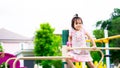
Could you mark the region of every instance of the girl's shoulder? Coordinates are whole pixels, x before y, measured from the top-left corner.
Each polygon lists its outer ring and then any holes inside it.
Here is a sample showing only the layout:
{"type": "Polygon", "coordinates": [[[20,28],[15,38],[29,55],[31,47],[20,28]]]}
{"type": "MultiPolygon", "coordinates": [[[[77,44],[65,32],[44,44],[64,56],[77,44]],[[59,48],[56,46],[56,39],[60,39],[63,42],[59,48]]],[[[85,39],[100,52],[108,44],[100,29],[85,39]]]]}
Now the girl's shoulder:
{"type": "Polygon", "coordinates": [[[72,36],[76,31],[72,28],[70,29],[69,30],[69,36],[72,36]]]}
{"type": "Polygon", "coordinates": [[[72,28],[68,30],[70,31],[68,32],[72,32],[76,31],[72,28]]]}
{"type": "Polygon", "coordinates": [[[82,27],[82,32],[84,32],[86,34],[87,31],[85,27],[82,27]]]}

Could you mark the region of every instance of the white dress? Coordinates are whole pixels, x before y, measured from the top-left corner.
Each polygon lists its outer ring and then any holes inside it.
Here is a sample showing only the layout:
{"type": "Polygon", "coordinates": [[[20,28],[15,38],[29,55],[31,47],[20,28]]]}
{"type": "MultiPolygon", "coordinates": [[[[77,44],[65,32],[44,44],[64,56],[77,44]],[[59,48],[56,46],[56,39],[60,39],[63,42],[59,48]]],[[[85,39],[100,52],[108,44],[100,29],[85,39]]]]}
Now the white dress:
{"type": "MultiPolygon", "coordinates": [[[[72,36],[72,47],[89,47],[86,45],[86,41],[85,36],[86,32],[84,28],[79,31],[75,31],[74,29],[70,30],[69,35],[72,36]]],[[[85,62],[92,61],[92,58],[89,51],[87,50],[72,50],[68,52],[68,56],[69,55],[73,57],[72,60],[74,62],[85,62]]]]}

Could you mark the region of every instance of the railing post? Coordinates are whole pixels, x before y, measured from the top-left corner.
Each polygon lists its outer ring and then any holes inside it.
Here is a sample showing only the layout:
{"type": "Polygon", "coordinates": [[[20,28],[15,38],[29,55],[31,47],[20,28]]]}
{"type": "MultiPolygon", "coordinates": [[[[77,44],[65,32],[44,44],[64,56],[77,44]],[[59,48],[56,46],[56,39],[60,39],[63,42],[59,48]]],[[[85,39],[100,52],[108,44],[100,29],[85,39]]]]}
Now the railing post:
{"type": "Polygon", "coordinates": [[[85,63],[87,62],[81,62],[82,64],[82,68],[85,68],[85,63]]]}
{"type": "MultiPolygon", "coordinates": [[[[110,61],[109,50],[106,50],[106,58],[107,68],[110,68],[110,61]]],[[[109,48],[109,40],[107,38],[105,41],[105,47],[108,48],[109,48]]],[[[104,31],[105,38],[109,37],[108,36],[108,30],[106,28],[104,31]]]]}
{"type": "MultiPolygon", "coordinates": [[[[66,43],[68,40],[69,30],[63,30],[62,33],[62,56],[66,56],[67,51],[66,48],[66,43]]],[[[63,59],[62,66],[62,68],[67,68],[67,64],[65,59],[63,59]]]]}

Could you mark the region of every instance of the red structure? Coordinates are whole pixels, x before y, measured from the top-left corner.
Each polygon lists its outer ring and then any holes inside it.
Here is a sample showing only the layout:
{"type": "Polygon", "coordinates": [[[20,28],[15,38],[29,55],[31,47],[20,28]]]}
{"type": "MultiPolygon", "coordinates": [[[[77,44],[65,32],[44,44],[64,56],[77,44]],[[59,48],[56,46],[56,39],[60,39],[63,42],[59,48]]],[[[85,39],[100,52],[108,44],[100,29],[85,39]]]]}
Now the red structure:
{"type": "MultiPolygon", "coordinates": [[[[8,53],[5,53],[5,56],[1,58],[0,59],[0,65],[5,62],[10,58],[17,57],[13,55],[8,53]]],[[[13,64],[14,60],[10,60],[8,63],[10,66],[10,68],[13,68],[13,64]]],[[[20,68],[20,63],[21,62],[17,61],[16,66],[16,68],[20,68]]],[[[1,51],[0,53],[1,55],[1,51]]]]}

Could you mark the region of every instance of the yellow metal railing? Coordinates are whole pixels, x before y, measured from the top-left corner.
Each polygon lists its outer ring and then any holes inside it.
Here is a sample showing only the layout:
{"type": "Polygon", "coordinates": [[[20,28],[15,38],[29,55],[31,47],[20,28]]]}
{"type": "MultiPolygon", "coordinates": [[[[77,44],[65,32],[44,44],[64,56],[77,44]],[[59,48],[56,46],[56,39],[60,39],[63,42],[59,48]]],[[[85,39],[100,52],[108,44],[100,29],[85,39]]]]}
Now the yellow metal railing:
{"type": "MultiPolygon", "coordinates": [[[[95,39],[95,42],[100,42],[100,43],[104,42],[105,43],[112,39],[120,38],[120,35],[114,35],[116,36],[112,36],[105,38],[95,39]]],[[[87,40],[85,41],[90,42],[90,40],[87,40]]]]}

